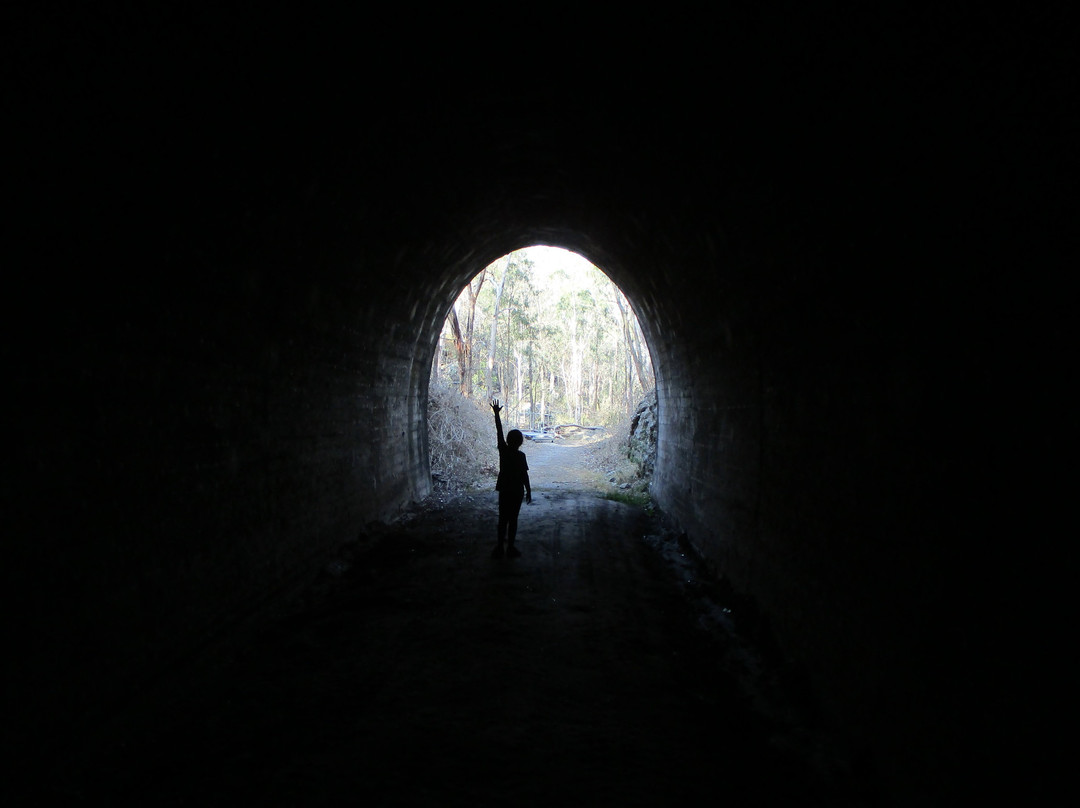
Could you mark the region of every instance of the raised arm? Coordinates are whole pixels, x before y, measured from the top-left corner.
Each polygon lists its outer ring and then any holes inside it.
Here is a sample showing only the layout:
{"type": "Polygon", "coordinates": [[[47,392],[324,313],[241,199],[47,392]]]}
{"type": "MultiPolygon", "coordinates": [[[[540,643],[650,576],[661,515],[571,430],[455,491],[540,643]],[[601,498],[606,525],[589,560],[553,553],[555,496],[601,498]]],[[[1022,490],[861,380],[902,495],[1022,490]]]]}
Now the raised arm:
{"type": "Polygon", "coordinates": [[[500,450],[506,447],[507,445],[504,438],[500,415],[501,405],[497,399],[493,399],[491,404],[494,414],[496,426],[498,443],[498,447],[500,450]]]}

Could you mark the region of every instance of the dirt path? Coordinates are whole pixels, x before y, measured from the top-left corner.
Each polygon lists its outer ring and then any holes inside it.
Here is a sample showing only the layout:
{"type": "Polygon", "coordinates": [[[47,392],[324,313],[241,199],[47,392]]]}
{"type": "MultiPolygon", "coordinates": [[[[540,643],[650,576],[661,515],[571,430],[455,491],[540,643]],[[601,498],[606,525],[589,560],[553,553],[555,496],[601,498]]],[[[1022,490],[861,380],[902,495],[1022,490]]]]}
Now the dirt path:
{"type": "Polygon", "coordinates": [[[535,503],[522,509],[518,560],[490,559],[495,523],[494,494],[467,495],[418,510],[352,557],[341,557],[296,600],[284,603],[164,696],[103,738],[61,786],[66,794],[94,800],[196,805],[557,806],[716,804],[738,805],[857,804],[848,782],[824,783],[801,754],[781,750],[775,724],[761,715],[730,671],[730,654],[701,628],[701,616],[687,600],[684,575],[657,552],[656,526],[642,510],[597,497],[598,476],[568,462],[580,450],[555,446],[529,446],[535,503]]]}
{"type": "Polygon", "coordinates": [[[586,462],[589,450],[587,446],[579,446],[554,443],[528,443],[525,448],[530,469],[530,479],[534,488],[539,491],[553,491],[576,490],[603,491],[609,488],[601,472],[589,469],[586,462]]]}

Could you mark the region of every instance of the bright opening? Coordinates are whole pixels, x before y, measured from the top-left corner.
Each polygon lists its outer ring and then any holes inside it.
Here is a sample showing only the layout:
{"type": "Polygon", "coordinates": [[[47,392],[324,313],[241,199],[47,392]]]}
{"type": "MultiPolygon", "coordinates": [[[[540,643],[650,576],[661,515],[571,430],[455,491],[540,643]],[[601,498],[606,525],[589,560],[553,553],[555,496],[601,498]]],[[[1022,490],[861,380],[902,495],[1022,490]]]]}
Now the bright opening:
{"type": "Polygon", "coordinates": [[[621,443],[636,412],[655,387],[653,364],[638,321],[624,295],[601,270],[580,255],[560,248],[536,246],[509,253],[481,270],[462,291],[446,319],[432,364],[429,400],[429,422],[432,471],[438,476],[458,479],[473,475],[490,454],[490,399],[500,399],[505,427],[520,429],[529,441],[568,444],[590,443],[615,438],[621,443]],[[476,457],[470,456],[474,442],[476,457]]]}

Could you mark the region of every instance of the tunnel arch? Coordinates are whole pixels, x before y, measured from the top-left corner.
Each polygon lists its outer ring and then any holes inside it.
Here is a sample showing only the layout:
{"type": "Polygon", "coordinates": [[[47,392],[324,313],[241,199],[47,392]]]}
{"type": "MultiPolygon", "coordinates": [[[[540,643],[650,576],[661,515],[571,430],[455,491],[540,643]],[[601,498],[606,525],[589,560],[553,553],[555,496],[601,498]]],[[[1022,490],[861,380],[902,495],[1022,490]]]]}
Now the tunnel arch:
{"type": "MultiPolygon", "coordinates": [[[[532,247],[553,247],[572,253],[584,259],[601,272],[625,296],[638,320],[649,352],[656,382],[659,412],[665,407],[660,390],[667,390],[661,383],[663,375],[653,344],[657,330],[638,314],[639,306],[632,295],[627,293],[606,268],[581,250],[567,245],[582,245],[594,255],[609,255],[605,251],[594,247],[592,240],[565,235],[561,239],[519,240],[513,248],[503,252],[490,248],[464,258],[461,262],[445,269],[438,284],[439,294],[429,308],[423,309],[420,300],[414,300],[409,311],[423,312],[418,326],[423,330],[417,342],[416,367],[430,367],[435,355],[443,325],[462,289],[486,267],[503,256],[532,247]]],[[[422,495],[429,491],[430,470],[427,441],[426,409],[428,394],[429,375],[411,373],[408,398],[420,402],[417,411],[424,417],[417,430],[422,439],[417,443],[423,453],[415,464],[419,478],[415,482],[417,495],[422,495]]],[[[624,269],[622,277],[632,280],[632,273],[624,269]]],[[[657,439],[658,450],[663,441],[662,429],[657,439]]],[[[654,303],[650,310],[658,310],[662,304],[654,303]]]]}
{"type": "MultiPolygon", "coordinates": [[[[406,356],[408,385],[405,392],[413,419],[401,429],[412,436],[409,481],[396,497],[378,497],[381,507],[394,509],[430,491],[425,414],[428,373],[442,324],[461,289],[489,263],[515,250],[534,245],[555,247],[579,254],[604,272],[623,292],[636,313],[654,365],[660,417],[654,496],[698,538],[702,550],[715,558],[729,547],[735,521],[740,533],[750,526],[753,508],[740,505],[735,516],[718,520],[693,504],[702,496],[717,499],[717,481],[711,472],[694,481],[684,466],[713,436],[743,431],[737,499],[756,498],[760,454],[756,448],[760,409],[756,362],[736,360],[741,346],[755,351],[755,342],[736,343],[757,328],[754,300],[743,293],[756,258],[747,236],[734,244],[714,212],[698,207],[696,200],[664,197],[663,183],[636,191],[614,175],[601,184],[583,189],[538,183],[527,188],[498,184],[486,204],[457,206],[449,220],[418,220],[404,237],[401,250],[387,259],[405,303],[379,311],[377,316],[415,336],[406,356]],[[740,382],[729,396],[711,379],[724,360],[737,362],[730,372],[740,382]],[[629,209],[614,202],[619,197],[637,198],[646,189],[657,198],[647,206],[629,209]]],[[[758,204],[746,199],[739,210],[730,210],[731,228],[757,233],[746,226],[758,213],[758,204]]],[[[391,369],[379,376],[403,378],[403,371],[391,369]]]]}

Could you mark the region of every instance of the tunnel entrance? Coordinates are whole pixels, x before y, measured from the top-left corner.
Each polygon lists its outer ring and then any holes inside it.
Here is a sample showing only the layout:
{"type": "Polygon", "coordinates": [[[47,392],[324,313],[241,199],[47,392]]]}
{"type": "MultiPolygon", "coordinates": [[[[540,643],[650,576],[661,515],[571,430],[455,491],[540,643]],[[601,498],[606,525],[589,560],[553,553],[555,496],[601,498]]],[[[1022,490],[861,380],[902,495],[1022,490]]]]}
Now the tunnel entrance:
{"type": "MultiPolygon", "coordinates": [[[[638,424],[643,401],[651,394],[655,414],[655,378],[650,351],[630,301],[602,270],[578,253],[558,247],[534,246],[513,251],[488,264],[463,287],[446,314],[432,359],[427,406],[431,468],[435,482],[460,482],[463,477],[477,478],[490,468],[491,431],[489,401],[500,399],[507,430],[520,429],[529,444],[590,445],[611,440],[625,447],[632,423],[638,424]]],[[[607,459],[592,455],[593,465],[606,467],[611,483],[624,483],[627,473],[609,448],[607,459]]]]}

